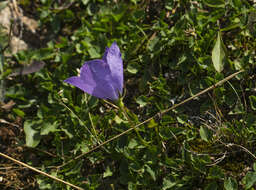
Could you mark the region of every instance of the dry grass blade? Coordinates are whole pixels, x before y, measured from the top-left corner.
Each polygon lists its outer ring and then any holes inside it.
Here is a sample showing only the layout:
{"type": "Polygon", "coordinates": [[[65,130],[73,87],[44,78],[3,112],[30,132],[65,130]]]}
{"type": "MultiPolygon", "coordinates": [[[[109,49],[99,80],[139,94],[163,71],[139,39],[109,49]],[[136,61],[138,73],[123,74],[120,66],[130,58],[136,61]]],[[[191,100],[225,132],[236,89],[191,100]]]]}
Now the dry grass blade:
{"type": "Polygon", "coordinates": [[[22,162],[11,157],[7,155],[0,152],[0,156],[1,156],[10,160],[27,168],[29,168],[29,169],[34,171],[40,174],[50,178],[54,180],[65,184],[69,186],[79,190],[83,190],[83,189],[77,186],[65,181],[53,176],[39,170],[22,162]]]}

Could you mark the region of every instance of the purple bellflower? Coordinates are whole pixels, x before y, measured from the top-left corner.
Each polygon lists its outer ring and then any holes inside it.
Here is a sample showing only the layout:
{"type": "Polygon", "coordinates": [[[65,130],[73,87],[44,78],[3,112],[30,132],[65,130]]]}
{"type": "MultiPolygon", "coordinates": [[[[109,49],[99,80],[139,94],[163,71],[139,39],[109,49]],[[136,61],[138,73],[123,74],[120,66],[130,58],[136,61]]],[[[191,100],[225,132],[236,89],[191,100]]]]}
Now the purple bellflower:
{"type": "Polygon", "coordinates": [[[114,42],[110,47],[106,49],[102,59],[97,59],[85,62],[85,64],[81,67],[80,72],[80,76],[73,76],[63,81],[75,86],[79,88],[85,92],[94,96],[100,98],[104,99],[117,100],[122,93],[123,87],[123,59],[122,61],[120,50],[116,42],[114,42]]]}

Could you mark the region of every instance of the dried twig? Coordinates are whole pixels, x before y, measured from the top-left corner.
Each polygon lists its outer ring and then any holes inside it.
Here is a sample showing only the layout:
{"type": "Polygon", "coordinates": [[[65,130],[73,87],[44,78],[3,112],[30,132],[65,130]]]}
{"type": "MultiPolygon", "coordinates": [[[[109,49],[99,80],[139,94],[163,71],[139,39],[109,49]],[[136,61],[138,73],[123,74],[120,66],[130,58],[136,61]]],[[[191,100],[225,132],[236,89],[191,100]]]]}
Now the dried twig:
{"type": "Polygon", "coordinates": [[[0,156],[4,157],[18,164],[30,169],[31,170],[32,170],[38,173],[48,177],[54,180],[65,184],[69,186],[79,190],[83,190],[83,189],[77,186],[65,181],[58,178],[54,176],[48,174],[40,170],[28,165],[29,164],[26,164],[9,156],[5,154],[0,152],[0,156]]]}
{"type": "Polygon", "coordinates": [[[251,152],[249,150],[242,146],[237,144],[230,143],[225,145],[228,147],[230,147],[234,146],[238,147],[244,151],[245,152],[252,156],[256,161],[256,156],[251,152]]]}

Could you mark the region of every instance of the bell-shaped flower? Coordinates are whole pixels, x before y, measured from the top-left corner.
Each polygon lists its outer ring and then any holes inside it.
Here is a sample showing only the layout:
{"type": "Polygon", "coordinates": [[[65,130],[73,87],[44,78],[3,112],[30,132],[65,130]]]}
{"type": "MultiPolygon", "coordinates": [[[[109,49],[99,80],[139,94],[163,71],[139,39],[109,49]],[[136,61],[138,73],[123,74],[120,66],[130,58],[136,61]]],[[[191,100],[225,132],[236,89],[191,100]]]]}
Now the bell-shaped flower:
{"type": "Polygon", "coordinates": [[[104,99],[117,100],[122,93],[123,89],[123,61],[121,57],[121,53],[119,47],[115,41],[110,47],[106,49],[102,59],[97,59],[86,62],[80,69],[80,76],[73,76],[63,81],[79,88],[85,92],[94,96],[100,98],[104,99]]]}

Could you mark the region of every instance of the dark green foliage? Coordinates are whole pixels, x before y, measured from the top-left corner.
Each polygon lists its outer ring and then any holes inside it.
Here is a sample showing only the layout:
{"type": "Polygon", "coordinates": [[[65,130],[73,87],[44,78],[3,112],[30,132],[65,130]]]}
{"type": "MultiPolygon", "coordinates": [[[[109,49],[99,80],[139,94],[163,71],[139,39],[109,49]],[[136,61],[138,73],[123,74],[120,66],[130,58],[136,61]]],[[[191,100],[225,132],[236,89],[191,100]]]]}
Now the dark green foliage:
{"type": "MultiPolygon", "coordinates": [[[[33,60],[43,61],[47,64],[39,72],[6,80],[8,87],[5,94],[6,102],[12,100],[17,104],[7,113],[2,111],[0,116],[10,121],[22,118],[25,136],[20,143],[27,146],[50,152],[55,157],[49,157],[42,152],[38,152],[38,167],[48,173],[85,189],[162,189],[166,190],[217,189],[234,190],[256,188],[256,175],[254,166],[255,156],[256,124],[255,67],[256,5],[253,1],[241,0],[223,0],[213,1],[209,0],[191,1],[185,0],[149,1],[127,0],[123,1],[97,0],[58,1],[50,0],[33,1],[23,0],[19,3],[25,12],[32,14],[40,22],[38,49],[31,49],[12,55],[12,59],[19,63],[29,63],[33,60]],[[131,119],[130,123],[120,111],[103,101],[84,93],[80,90],[63,83],[64,79],[77,74],[77,70],[85,61],[101,57],[106,47],[114,41],[118,42],[124,61],[125,91],[124,103],[131,119]],[[65,166],[57,168],[66,162],[130,128],[131,124],[137,124],[212,85],[240,69],[246,71],[219,87],[141,126],[137,132],[133,131],[76,160],[65,166]],[[217,71],[212,61],[212,55],[218,60],[217,71]],[[217,56],[225,54],[225,60],[217,56]]],[[[64,185],[38,174],[37,179],[40,189],[68,189],[64,185]]],[[[11,68],[5,61],[4,67],[6,70],[11,68]]],[[[2,44],[7,42],[1,37],[2,44]]]]}

